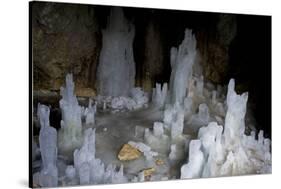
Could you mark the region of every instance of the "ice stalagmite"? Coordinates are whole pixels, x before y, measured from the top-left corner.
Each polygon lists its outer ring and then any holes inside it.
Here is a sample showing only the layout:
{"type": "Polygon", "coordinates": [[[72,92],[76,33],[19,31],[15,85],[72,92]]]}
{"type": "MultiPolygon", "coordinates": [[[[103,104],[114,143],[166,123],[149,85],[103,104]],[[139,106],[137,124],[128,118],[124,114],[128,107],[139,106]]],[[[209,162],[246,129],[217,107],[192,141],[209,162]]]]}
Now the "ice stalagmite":
{"type": "Polygon", "coordinates": [[[248,93],[244,93],[241,95],[237,95],[234,89],[235,87],[235,83],[234,79],[231,79],[228,86],[227,99],[226,98],[227,106],[227,111],[225,119],[225,127],[224,134],[226,142],[230,145],[231,143],[234,144],[238,144],[240,137],[244,135],[245,127],[245,116],[247,107],[248,93]]]}
{"type": "Polygon", "coordinates": [[[97,73],[98,91],[100,95],[107,96],[128,96],[130,91],[134,87],[135,71],[135,65],[133,53],[133,41],[135,34],[135,30],[133,25],[127,21],[125,17],[121,8],[115,7],[111,9],[111,10],[106,29],[102,31],[102,47],[100,55],[99,64],[97,69],[97,73]]]}
{"type": "Polygon", "coordinates": [[[44,105],[38,104],[38,108],[37,112],[41,127],[40,133],[39,136],[39,141],[42,160],[42,168],[39,175],[39,185],[43,187],[56,187],[58,184],[58,170],[56,165],[57,159],[57,133],[56,129],[50,126],[49,122],[50,108],[44,105]]]}
{"type": "Polygon", "coordinates": [[[181,167],[181,179],[186,178],[198,178],[201,176],[203,168],[204,162],[204,157],[203,153],[200,149],[201,145],[201,141],[199,140],[194,140],[190,142],[189,155],[189,162],[181,167]]]}
{"type": "Polygon", "coordinates": [[[88,184],[93,184],[116,183],[122,183],[127,182],[127,178],[123,175],[123,167],[122,164],[118,171],[117,172],[116,167],[117,166],[109,165],[106,168],[103,162],[99,159],[95,157],[95,150],[96,152],[95,143],[95,128],[94,130],[90,128],[85,131],[83,144],[81,148],[74,151],[74,166],[76,174],[81,185],[88,184]]]}
{"type": "Polygon", "coordinates": [[[88,108],[86,108],[84,113],[85,117],[86,124],[94,124],[95,122],[95,116],[97,107],[95,106],[97,106],[95,102],[93,106],[93,100],[91,99],[89,99],[89,103],[88,108]]]}
{"type": "Polygon", "coordinates": [[[153,88],[152,97],[152,102],[156,107],[161,108],[165,105],[167,95],[168,91],[168,87],[167,83],[164,83],[162,87],[161,88],[161,84],[157,83],[156,82],[156,86],[157,87],[153,88]]]}
{"type": "Polygon", "coordinates": [[[67,74],[66,77],[66,85],[65,87],[61,87],[61,92],[62,98],[59,103],[60,107],[62,113],[61,128],[59,132],[59,139],[58,143],[59,147],[59,153],[68,153],[72,154],[73,150],[81,146],[82,134],[82,126],[81,115],[82,113],[81,108],[78,103],[77,99],[74,93],[74,85],[73,78],[72,74],[67,74]]]}
{"type": "Polygon", "coordinates": [[[172,104],[175,104],[177,102],[182,105],[183,105],[184,99],[188,93],[189,81],[192,75],[192,67],[195,61],[196,55],[197,54],[196,49],[196,40],[194,35],[193,35],[191,30],[187,29],[185,31],[185,35],[184,39],[182,43],[178,48],[178,49],[174,47],[171,49],[171,57],[170,59],[172,71],[169,84],[170,98],[172,104]]]}

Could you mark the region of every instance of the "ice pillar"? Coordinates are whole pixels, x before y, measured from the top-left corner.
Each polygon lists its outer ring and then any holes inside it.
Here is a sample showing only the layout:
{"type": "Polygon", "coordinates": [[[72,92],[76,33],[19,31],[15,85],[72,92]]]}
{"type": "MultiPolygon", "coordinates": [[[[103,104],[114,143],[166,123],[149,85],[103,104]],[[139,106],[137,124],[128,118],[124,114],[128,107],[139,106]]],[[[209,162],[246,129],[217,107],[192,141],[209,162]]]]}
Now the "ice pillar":
{"type": "Polygon", "coordinates": [[[41,127],[40,133],[39,136],[39,141],[40,149],[42,160],[42,168],[39,175],[39,182],[40,186],[45,187],[56,187],[58,184],[58,170],[56,165],[57,157],[57,132],[55,128],[51,127],[50,128],[49,122],[50,108],[44,105],[38,104],[38,110],[37,112],[41,127]]]}
{"type": "Polygon", "coordinates": [[[226,98],[227,104],[227,111],[225,121],[224,135],[226,142],[226,143],[231,144],[237,143],[242,135],[244,135],[245,127],[245,117],[247,105],[248,95],[248,93],[244,93],[241,95],[236,94],[235,89],[234,91],[235,83],[234,79],[231,79],[228,86],[227,99],[226,98]]]}
{"type": "Polygon", "coordinates": [[[172,71],[170,79],[170,98],[172,104],[178,103],[182,105],[187,94],[189,86],[189,81],[192,75],[192,67],[195,61],[196,55],[196,40],[194,35],[193,35],[191,30],[187,29],[186,30],[184,39],[182,43],[178,48],[178,49],[174,47],[171,49],[171,57],[170,59],[172,71]]]}
{"type": "Polygon", "coordinates": [[[73,78],[72,74],[67,74],[66,79],[66,84],[65,88],[61,86],[61,92],[62,98],[59,103],[61,109],[62,115],[61,125],[61,129],[59,132],[59,144],[58,142],[60,152],[64,153],[68,152],[72,154],[73,150],[81,146],[82,142],[81,143],[82,137],[82,131],[81,108],[78,104],[77,98],[76,97],[74,93],[74,85],[73,78]]]}
{"type": "Polygon", "coordinates": [[[112,8],[111,10],[106,29],[102,31],[102,47],[100,55],[99,64],[97,70],[98,91],[100,95],[107,96],[129,96],[130,89],[134,87],[135,77],[135,65],[133,53],[133,41],[135,34],[135,30],[133,25],[127,21],[125,17],[121,8],[112,8]]]}

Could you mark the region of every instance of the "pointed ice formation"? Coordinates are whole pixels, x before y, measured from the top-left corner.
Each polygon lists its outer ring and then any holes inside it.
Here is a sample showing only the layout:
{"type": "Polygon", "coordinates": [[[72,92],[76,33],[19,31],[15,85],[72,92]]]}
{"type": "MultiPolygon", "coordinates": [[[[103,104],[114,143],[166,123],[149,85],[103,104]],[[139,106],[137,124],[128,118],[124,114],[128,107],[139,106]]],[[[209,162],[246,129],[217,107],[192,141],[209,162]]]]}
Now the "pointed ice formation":
{"type": "Polygon", "coordinates": [[[178,103],[182,105],[183,105],[184,99],[188,93],[189,83],[189,81],[192,75],[192,67],[195,61],[196,55],[197,54],[196,49],[196,40],[194,35],[193,35],[191,30],[187,29],[186,28],[184,40],[177,50],[174,46],[171,50],[171,59],[170,57],[172,71],[170,79],[169,87],[170,95],[170,100],[172,104],[178,103]]]}
{"type": "Polygon", "coordinates": [[[230,144],[231,143],[235,143],[239,142],[240,137],[244,135],[245,127],[245,116],[247,107],[248,93],[244,93],[241,95],[237,95],[234,89],[235,87],[235,83],[234,79],[231,79],[228,86],[227,99],[226,98],[227,106],[227,111],[225,119],[225,127],[224,134],[226,142],[230,144]],[[234,140],[238,140],[239,141],[234,141],[234,140]]]}
{"type": "Polygon", "coordinates": [[[89,99],[89,103],[88,108],[86,108],[84,113],[85,117],[85,120],[86,124],[95,124],[95,116],[97,109],[96,104],[95,102],[93,106],[93,100],[91,99],[89,99]]]}
{"type": "Polygon", "coordinates": [[[168,91],[168,87],[167,83],[164,83],[162,87],[161,88],[161,84],[157,83],[156,82],[156,86],[157,87],[153,88],[152,97],[152,102],[156,107],[161,108],[163,107],[166,101],[166,99],[168,91]]]}
{"type": "Polygon", "coordinates": [[[42,162],[42,168],[39,175],[39,185],[43,187],[56,187],[58,184],[58,171],[56,163],[57,161],[57,133],[56,129],[50,126],[49,122],[50,108],[44,105],[38,104],[38,108],[37,112],[41,127],[39,137],[39,142],[41,154],[42,162]]]}
{"type": "Polygon", "coordinates": [[[183,165],[181,168],[181,179],[190,178],[198,178],[201,176],[204,164],[204,157],[203,153],[200,149],[201,145],[201,141],[199,140],[193,140],[190,142],[189,153],[189,158],[188,163],[183,165]]]}
{"type": "Polygon", "coordinates": [[[59,153],[71,153],[72,155],[73,150],[81,146],[82,141],[82,124],[81,115],[82,113],[81,108],[78,103],[77,99],[74,93],[74,85],[73,78],[72,74],[67,74],[66,77],[66,85],[65,87],[61,87],[61,92],[62,98],[59,103],[60,107],[62,113],[61,128],[59,132],[59,139],[58,143],[59,149],[59,153]]]}
{"type": "Polygon", "coordinates": [[[133,41],[135,34],[135,30],[133,25],[127,21],[124,15],[122,8],[116,7],[112,7],[108,20],[106,29],[102,31],[102,47],[100,55],[99,64],[97,69],[97,73],[98,91],[100,95],[107,96],[129,96],[130,89],[134,87],[135,73],[135,65],[133,53],[133,41]]]}
{"type": "Polygon", "coordinates": [[[182,135],[184,127],[184,112],[183,110],[179,110],[174,116],[174,120],[171,125],[171,137],[172,139],[176,139],[178,137],[182,135]]]}
{"type": "Polygon", "coordinates": [[[84,136],[84,140],[83,144],[81,148],[74,151],[74,166],[76,174],[81,185],[90,184],[94,184],[117,183],[122,183],[127,182],[127,178],[124,176],[123,171],[123,166],[121,165],[120,169],[117,171],[115,166],[109,165],[106,168],[105,166],[101,160],[96,158],[95,155],[95,129],[90,128],[85,131],[84,136]]]}
{"type": "Polygon", "coordinates": [[[207,105],[208,104],[202,103],[204,104],[200,104],[198,109],[198,113],[191,116],[191,119],[189,120],[189,124],[191,124],[193,128],[198,130],[200,127],[205,126],[209,123],[210,116],[209,115],[209,109],[207,105]]]}

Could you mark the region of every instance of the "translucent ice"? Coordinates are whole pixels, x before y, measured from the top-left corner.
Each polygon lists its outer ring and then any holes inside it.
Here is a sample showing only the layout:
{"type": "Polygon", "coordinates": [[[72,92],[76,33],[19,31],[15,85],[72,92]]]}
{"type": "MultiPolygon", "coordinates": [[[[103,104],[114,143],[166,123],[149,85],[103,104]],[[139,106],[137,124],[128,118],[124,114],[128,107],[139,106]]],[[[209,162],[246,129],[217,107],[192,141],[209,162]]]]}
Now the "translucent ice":
{"type": "Polygon", "coordinates": [[[164,133],[163,123],[161,122],[154,122],[153,129],[153,134],[157,137],[161,137],[164,133]]]}
{"type": "Polygon", "coordinates": [[[184,112],[183,110],[179,110],[175,115],[174,120],[171,125],[171,138],[174,139],[182,135],[184,126],[184,112]]]}
{"type": "Polygon", "coordinates": [[[161,122],[155,122],[153,126],[153,132],[152,132],[147,128],[145,129],[144,138],[145,143],[149,145],[152,149],[158,151],[156,152],[166,153],[169,151],[170,141],[170,137],[163,132],[165,131],[163,125],[165,125],[161,122]]]}
{"type": "Polygon", "coordinates": [[[78,179],[76,177],[76,172],[75,168],[71,165],[70,165],[66,167],[65,172],[65,185],[71,186],[79,184],[78,181],[78,179]]]}
{"type": "Polygon", "coordinates": [[[227,143],[231,144],[231,143],[235,144],[239,143],[240,140],[239,140],[242,135],[244,135],[245,127],[245,117],[247,105],[248,95],[248,93],[244,93],[241,95],[237,95],[234,89],[235,87],[235,83],[234,79],[231,79],[228,86],[227,99],[226,97],[227,107],[227,111],[225,119],[225,127],[224,134],[226,142],[227,143]],[[238,141],[233,141],[236,140],[238,141]]]}
{"type": "Polygon", "coordinates": [[[188,163],[183,165],[181,168],[181,179],[188,178],[198,178],[201,176],[204,164],[204,157],[203,153],[200,149],[201,145],[201,141],[199,140],[193,140],[190,142],[189,151],[189,158],[188,163]]]}
{"type": "Polygon", "coordinates": [[[161,84],[157,83],[156,84],[156,88],[153,88],[152,98],[152,102],[155,106],[160,108],[163,107],[166,101],[167,94],[168,92],[168,88],[167,83],[164,83],[162,87],[161,88],[161,84]]]}
{"type": "MultiPolygon", "coordinates": [[[[181,178],[209,177],[221,176],[240,175],[246,174],[267,173],[271,173],[271,161],[270,140],[264,138],[263,131],[260,131],[258,135],[258,140],[255,139],[255,133],[253,130],[250,136],[245,135],[245,117],[248,94],[237,95],[234,89],[234,81],[233,79],[229,81],[226,103],[227,101],[227,111],[225,121],[224,132],[223,127],[214,122],[209,123],[207,127],[201,127],[199,130],[198,137],[201,143],[202,154],[206,161],[203,165],[202,172],[194,175],[192,169],[188,167],[193,165],[190,158],[188,164],[182,165],[181,178]]],[[[189,151],[189,157],[193,157],[194,152],[189,151]]],[[[190,150],[191,150],[193,142],[192,140],[190,143],[190,150]]],[[[214,103],[214,94],[212,100],[214,103]]]]}
{"type": "Polygon", "coordinates": [[[58,142],[59,152],[62,153],[72,154],[73,150],[81,146],[82,140],[82,122],[81,118],[82,114],[81,108],[78,104],[77,98],[76,97],[74,93],[74,85],[73,78],[72,74],[67,74],[66,77],[66,85],[65,87],[61,87],[60,91],[62,96],[62,98],[59,103],[60,107],[62,113],[61,128],[59,131],[59,140],[58,142]]]}
{"type": "Polygon", "coordinates": [[[97,100],[103,103],[104,107],[105,106],[104,102],[108,104],[107,106],[110,107],[113,112],[124,111],[130,111],[142,108],[147,107],[149,99],[147,93],[145,93],[142,89],[137,87],[138,88],[132,88],[130,91],[129,96],[125,96],[111,97],[109,96],[105,97],[105,96],[97,100]]]}
{"type": "Polygon", "coordinates": [[[191,30],[186,29],[185,32],[185,36],[183,41],[179,47],[178,48],[178,49],[174,47],[171,49],[171,57],[170,59],[172,71],[169,86],[171,102],[173,104],[177,102],[180,104],[183,104],[184,99],[188,93],[189,81],[192,75],[192,67],[195,61],[196,55],[196,40],[194,35],[193,35],[191,30]]]}
{"type": "Polygon", "coordinates": [[[49,119],[50,111],[49,107],[48,107],[44,105],[38,104],[38,110],[37,112],[41,127],[39,137],[39,142],[41,154],[42,162],[42,168],[39,175],[39,182],[40,186],[45,187],[56,187],[58,184],[58,170],[56,165],[57,159],[57,132],[55,128],[51,127],[50,128],[49,119]]]}
{"type": "Polygon", "coordinates": [[[97,69],[97,73],[98,91],[100,95],[107,96],[128,96],[131,88],[133,88],[134,84],[135,76],[135,65],[133,53],[133,41],[135,34],[135,30],[133,25],[127,21],[123,13],[122,8],[115,7],[111,9],[110,15],[108,19],[106,29],[102,31],[102,47],[100,55],[99,64],[97,69]]]}
{"type": "Polygon", "coordinates": [[[94,124],[95,122],[95,120],[96,108],[97,110],[96,106],[96,102],[93,106],[93,102],[92,99],[89,99],[89,104],[87,109],[86,107],[84,114],[85,114],[85,118],[86,124],[94,124]]]}
{"type": "Polygon", "coordinates": [[[91,184],[114,183],[122,183],[127,181],[127,178],[124,176],[123,171],[123,166],[121,166],[119,170],[116,170],[116,167],[110,164],[105,169],[105,166],[103,162],[99,159],[95,158],[95,128],[94,130],[90,128],[85,131],[84,136],[84,140],[83,144],[81,148],[74,151],[74,165],[77,175],[80,184],[91,184]]]}
{"type": "Polygon", "coordinates": [[[207,125],[209,122],[210,117],[209,114],[209,109],[207,105],[208,104],[202,103],[204,104],[200,104],[198,109],[198,113],[193,115],[192,116],[190,120],[189,119],[189,124],[192,124],[195,128],[199,128],[198,127],[207,125]]]}
{"type": "Polygon", "coordinates": [[[138,109],[143,107],[147,105],[148,101],[149,101],[147,93],[146,93],[139,87],[135,87],[137,88],[132,88],[130,91],[130,97],[134,100],[136,104],[134,108],[132,109],[138,109]]]}
{"type": "Polygon", "coordinates": [[[177,147],[177,145],[176,144],[172,144],[170,148],[169,159],[172,161],[178,160],[179,155],[177,154],[179,153],[177,147]]]}
{"type": "Polygon", "coordinates": [[[127,143],[134,147],[138,149],[139,151],[143,152],[143,153],[147,160],[152,160],[153,157],[158,155],[158,153],[151,150],[151,147],[141,142],[138,142],[130,141],[127,143]]]}

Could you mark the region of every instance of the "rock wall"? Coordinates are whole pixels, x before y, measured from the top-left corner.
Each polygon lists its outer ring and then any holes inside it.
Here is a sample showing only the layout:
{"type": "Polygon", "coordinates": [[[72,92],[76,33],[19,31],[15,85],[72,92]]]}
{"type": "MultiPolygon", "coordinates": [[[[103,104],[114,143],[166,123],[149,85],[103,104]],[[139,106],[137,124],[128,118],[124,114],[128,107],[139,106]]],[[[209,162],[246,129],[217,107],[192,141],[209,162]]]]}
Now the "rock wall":
{"type": "Polygon", "coordinates": [[[203,68],[204,78],[211,81],[215,83],[222,83],[225,81],[228,69],[229,59],[229,50],[231,43],[235,37],[237,28],[236,17],[235,15],[231,15],[219,14],[216,19],[216,21],[211,28],[207,30],[204,28],[200,30],[196,33],[197,42],[200,55],[200,62],[203,68]]]}
{"type": "MultiPolygon", "coordinates": [[[[34,79],[33,86],[35,90],[47,90],[58,91],[63,84],[65,75],[70,72],[73,73],[76,87],[76,92],[78,96],[90,96],[96,94],[97,77],[96,75],[102,43],[102,35],[101,31],[106,25],[106,18],[109,13],[109,7],[74,4],[52,3],[34,2],[32,10],[32,23],[33,69],[34,79]]],[[[203,13],[179,12],[175,13],[168,11],[148,9],[134,9],[124,8],[125,14],[135,24],[136,30],[136,34],[134,44],[134,53],[136,65],[136,73],[135,84],[150,92],[156,82],[168,82],[170,74],[169,52],[172,46],[177,46],[177,43],[182,40],[184,28],[190,28],[194,31],[197,41],[197,47],[200,54],[200,62],[203,68],[204,78],[212,81],[216,83],[223,83],[228,70],[229,54],[229,48],[232,41],[236,34],[236,19],[235,15],[215,14],[206,15],[203,13]]]]}
{"type": "Polygon", "coordinates": [[[92,72],[95,72],[101,44],[99,24],[96,18],[94,6],[74,4],[48,3],[38,3],[34,2],[32,9],[32,26],[33,66],[33,72],[34,76],[33,85],[34,89],[39,89],[58,90],[64,84],[64,80],[66,73],[73,73],[77,90],[85,93],[84,89],[89,92],[92,93],[95,86],[95,77],[90,76],[92,72]]]}

